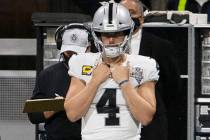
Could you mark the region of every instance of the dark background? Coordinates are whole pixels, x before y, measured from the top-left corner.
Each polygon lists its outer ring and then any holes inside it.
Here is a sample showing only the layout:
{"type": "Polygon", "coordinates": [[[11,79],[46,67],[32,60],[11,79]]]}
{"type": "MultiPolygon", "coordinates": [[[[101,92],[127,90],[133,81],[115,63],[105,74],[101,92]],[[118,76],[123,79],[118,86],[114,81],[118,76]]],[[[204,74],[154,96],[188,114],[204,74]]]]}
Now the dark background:
{"type": "Polygon", "coordinates": [[[1,0],[0,3],[0,38],[33,38],[35,37],[35,33],[31,19],[31,16],[33,12],[76,12],[84,13],[75,3],[73,0],[1,0]]]}
{"type": "MultiPolygon", "coordinates": [[[[89,7],[87,6],[82,8],[78,6],[78,1],[70,0],[0,0],[0,38],[36,38],[35,28],[31,19],[32,13],[37,12],[47,12],[54,13],[52,12],[67,13],[80,13],[87,14],[87,11],[81,10],[89,7]]],[[[173,108],[168,111],[169,116],[169,140],[187,140],[187,80],[182,78],[180,85],[182,85],[180,94],[173,95],[169,94],[163,97],[167,108],[173,108]]],[[[158,30],[152,28],[147,30],[173,42],[175,46],[174,50],[177,56],[180,65],[180,69],[182,74],[187,74],[187,29],[172,29],[164,28],[158,30]]],[[[0,69],[24,69],[26,70],[35,69],[36,57],[34,56],[27,56],[0,56],[0,60],[5,60],[0,62],[0,69]]]]}

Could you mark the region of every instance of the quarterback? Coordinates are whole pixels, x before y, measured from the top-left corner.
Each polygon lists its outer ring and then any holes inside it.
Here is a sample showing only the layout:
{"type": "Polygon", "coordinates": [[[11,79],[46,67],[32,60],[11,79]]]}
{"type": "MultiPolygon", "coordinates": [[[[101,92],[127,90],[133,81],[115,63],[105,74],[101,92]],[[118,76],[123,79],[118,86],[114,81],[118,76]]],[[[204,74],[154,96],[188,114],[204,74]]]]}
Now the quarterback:
{"type": "Polygon", "coordinates": [[[140,140],[141,124],[146,125],[151,121],[156,110],[155,85],[159,77],[158,72],[159,74],[158,66],[155,60],[148,57],[137,55],[133,55],[125,54],[129,46],[128,43],[132,35],[134,24],[127,9],[120,4],[112,2],[105,2],[96,12],[93,19],[92,28],[92,33],[95,44],[99,52],[97,53],[90,53],[74,55],[69,62],[69,66],[70,68],[68,73],[72,76],[70,87],[68,91],[64,105],[68,117],[72,122],[82,118],[82,140],[140,140]]]}

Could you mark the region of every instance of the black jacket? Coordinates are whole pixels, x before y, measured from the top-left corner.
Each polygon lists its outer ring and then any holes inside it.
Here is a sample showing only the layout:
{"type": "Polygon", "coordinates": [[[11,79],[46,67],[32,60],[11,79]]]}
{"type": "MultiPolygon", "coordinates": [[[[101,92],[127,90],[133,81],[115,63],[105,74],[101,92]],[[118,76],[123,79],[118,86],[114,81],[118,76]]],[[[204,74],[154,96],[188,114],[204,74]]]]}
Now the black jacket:
{"type": "Polygon", "coordinates": [[[160,76],[159,80],[156,85],[156,90],[157,110],[153,120],[150,124],[142,129],[142,136],[141,140],[168,140],[168,123],[167,119],[170,115],[165,111],[172,110],[173,110],[174,103],[178,102],[177,101],[177,96],[180,88],[179,85],[179,69],[177,60],[174,53],[173,47],[174,47],[172,43],[166,40],[160,38],[148,32],[143,30],[142,35],[139,54],[141,55],[148,56],[153,58],[158,62],[160,70],[159,76],[160,74],[160,76]],[[166,107],[164,106],[167,105],[166,107]]]}
{"type": "Polygon", "coordinates": [[[168,41],[158,37],[148,32],[143,30],[142,37],[139,54],[142,55],[151,57],[155,59],[158,63],[160,67],[160,78],[158,82],[158,90],[166,103],[167,101],[168,96],[174,96],[170,94],[172,93],[170,92],[177,93],[179,90],[179,75],[180,75],[177,58],[175,57],[174,48],[173,44],[172,43],[168,41]]]}
{"type": "MultiPolygon", "coordinates": [[[[61,62],[54,65],[53,65],[46,69],[41,72],[40,73],[36,80],[36,84],[31,99],[49,98],[53,98],[55,97],[55,93],[60,95],[61,96],[65,97],[69,87],[70,82],[70,78],[68,74],[68,70],[66,64],[65,66],[64,62],[61,62]]],[[[81,125],[80,121],[73,123],[69,121],[64,111],[60,111],[62,112],[58,112],[48,119],[45,119],[43,113],[41,112],[34,113],[30,113],[28,114],[29,118],[32,123],[37,124],[43,122],[45,122],[45,128],[47,132],[48,140],[77,140],[81,139],[81,133],[80,135],[81,128],[80,124],[81,125]]]]}

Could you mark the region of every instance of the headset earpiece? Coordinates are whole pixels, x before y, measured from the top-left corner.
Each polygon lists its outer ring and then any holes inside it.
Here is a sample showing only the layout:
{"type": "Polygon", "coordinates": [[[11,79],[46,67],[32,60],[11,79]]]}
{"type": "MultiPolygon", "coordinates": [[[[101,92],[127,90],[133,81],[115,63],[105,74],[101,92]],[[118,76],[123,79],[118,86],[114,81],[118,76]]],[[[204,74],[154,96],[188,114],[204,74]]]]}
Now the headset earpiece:
{"type": "Polygon", "coordinates": [[[64,26],[62,25],[58,27],[55,33],[55,40],[58,51],[59,50],[61,49],[62,41],[62,35],[64,30],[64,26]]]}

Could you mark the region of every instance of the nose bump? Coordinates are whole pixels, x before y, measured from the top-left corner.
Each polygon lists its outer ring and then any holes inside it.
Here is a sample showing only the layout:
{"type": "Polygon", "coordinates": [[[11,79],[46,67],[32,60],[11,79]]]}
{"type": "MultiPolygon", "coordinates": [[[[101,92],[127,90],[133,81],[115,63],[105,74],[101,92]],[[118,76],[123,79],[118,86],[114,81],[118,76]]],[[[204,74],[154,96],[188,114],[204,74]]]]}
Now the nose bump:
{"type": "Polygon", "coordinates": [[[114,43],[114,39],[111,35],[109,38],[109,43],[114,43]]]}

